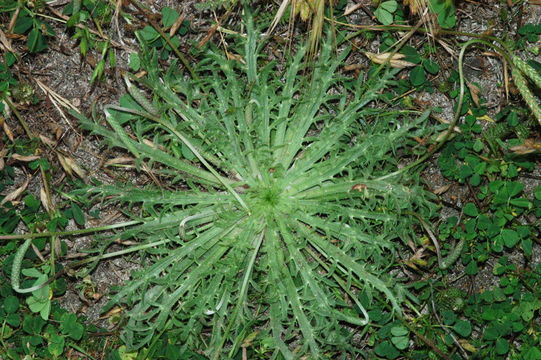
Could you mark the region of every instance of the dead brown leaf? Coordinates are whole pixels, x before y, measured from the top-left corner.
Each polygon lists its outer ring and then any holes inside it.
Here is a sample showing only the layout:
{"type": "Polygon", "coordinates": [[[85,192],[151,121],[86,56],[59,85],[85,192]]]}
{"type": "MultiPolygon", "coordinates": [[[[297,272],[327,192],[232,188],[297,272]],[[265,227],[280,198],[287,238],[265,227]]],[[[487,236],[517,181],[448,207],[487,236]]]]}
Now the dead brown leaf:
{"type": "Polygon", "coordinates": [[[239,62],[243,64],[245,64],[245,61],[241,55],[232,53],[228,51],[226,54],[228,59],[230,60],[234,60],[239,62]]]}
{"type": "Polygon", "coordinates": [[[138,72],[134,75],[136,79],[137,77],[138,79],[143,77],[148,73],[144,70],[142,70],[138,72]]]}
{"type": "Polygon", "coordinates": [[[28,177],[23,184],[16,189],[6,195],[4,199],[0,202],[0,205],[2,205],[9,201],[13,203],[16,203],[16,199],[25,191],[30,181],[30,177],[28,177]]]}
{"type": "Polygon", "coordinates": [[[173,24],[169,31],[169,36],[172,37],[174,36],[186,18],[184,14],[183,14],[177,18],[177,19],[173,24]]]}
{"type": "Polygon", "coordinates": [[[425,252],[425,248],[421,247],[420,246],[415,252],[409,259],[404,261],[404,264],[409,267],[415,270],[418,270],[418,266],[419,266],[423,267],[427,265],[427,261],[423,259],[426,255],[425,252]]]}
{"type": "Polygon", "coordinates": [[[12,48],[11,43],[2,30],[0,30],[0,46],[4,51],[8,52],[15,53],[14,49],[12,48]]]}
{"type": "Polygon", "coordinates": [[[8,138],[9,140],[13,142],[14,140],[13,132],[11,130],[9,126],[3,117],[0,116],[0,122],[2,125],[3,130],[8,138]]]}
{"type": "Polygon", "coordinates": [[[12,155],[11,158],[18,161],[27,162],[33,161],[41,158],[40,157],[39,155],[21,155],[16,153],[12,155]]]}
{"type": "Polygon", "coordinates": [[[82,179],[86,179],[86,171],[79,166],[75,161],[74,159],[68,156],[65,156],[59,153],[57,153],[57,157],[58,157],[60,163],[66,172],[71,176],[75,174],[82,179]]]}
{"type": "Polygon", "coordinates": [[[448,191],[451,186],[451,184],[446,184],[448,185],[441,186],[437,188],[432,191],[435,195],[440,195],[448,191]]]}
{"type": "Polygon", "coordinates": [[[147,139],[143,139],[142,141],[144,144],[153,148],[157,148],[164,151],[166,150],[164,146],[163,145],[159,145],[157,146],[151,141],[147,139]]]}
{"type": "Polygon", "coordinates": [[[347,16],[354,12],[358,9],[362,7],[364,5],[361,3],[356,3],[358,4],[354,4],[347,6],[345,10],[344,11],[343,16],[347,16]]]}
{"type": "Polygon", "coordinates": [[[54,140],[50,139],[50,138],[40,134],[39,137],[42,142],[47,145],[53,147],[55,147],[57,144],[54,140]]]}
{"type": "Polygon", "coordinates": [[[402,60],[405,56],[404,54],[396,53],[389,53],[391,52],[377,54],[369,52],[365,52],[365,55],[373,62],[377,64],[384,64],[389,63],[390,67],[402,69],[408,67],[412,67],[416,66],[416,64],[403,60],[402,60]]]}
{"type": "Polygon", "coordinates": [[[361,70],[364,66],[361,64],[351,64],[343,67],[343,70],[347,72],[348,71],[354,71],[361,70]]]}
{"type": "Polygon", "coordinates": [[[202,40],[200,40],[197,46],[197,48],[202,48],[213,36],[216,32],[219,26],[219,24],[216,24],[210,28],[205,36],[204,36],[202,40]]]}
{"type": "Polygon", "coordinates": [[[51,213],[54,209],[54,207],[50,198],[45,190],[43,186],[40,189],[40,200],[43,206],[48,213],[51,213]]]}
{"type": "Polygon", "coordinates": [[[65,160],[68,165],[69,166],[70,166],[75,174],[77,174],[78,177],[82,179],[86,179],[86,172],[74,159],[70,157],[66,157],[65,160]]]}
{"type": "Polygon", "coordinates": [[[278,10],[276,13],[274,18],[272,22],[269,27],[269,30],[267,31],[267,35],[270,35],[274,30],[285,13],[290,3],[290,0],[282,0],[278,10]]]}
{"type": "Polygon", "coordinates": [[[403,6],[408,6],[410,10],[411,13],[415,15],[423,13],[428,6],[428,4],[426,0],[403,0],[403,6]]]}
{"type": "Polygon", "coordinates": [[[476,106],[479,106],[479,97],[480,91],[479,87],[472,83],[467,81],[466,83],[468,88],[469,88],[472,99],[476,106]]]}
{"type": "Polygon", "coordinates": [[[113,307],[113,308],[103,315],[98,318],[101,320],[106,319],[111,317],[122,312],[123,310],[123,308],[118,306],[113,307]]]}
{"type": "MultiPolygon", "coordinates": [[[[126,246],[140,245],[140,242],[129,240],[124,240],[116,239],[114,242],[121,245],[126,246]]],[[[88,255],[87,253],[86,255],[88,255]]]]}
{"type": "Polygon", "coordinates": [[[53,133],[56,140],[59,140],[62,136],[64,132],[64,129],[59,124],[52,122],[50,122],[47,124],[49,128],[53,133]]]}
{"type": "Polygon", "coordinates": [[[130,157],[119,157],[108,160],[105,164],[105,166],[110,166],[120,164],[134,163],[134,158],[130,157]]]}
{"type": "Polygon", "coordinates": [[[4,149],[0,150],[0,171],[4,169],[5,165],[5,163],[4,158],[8,151],[7,149],[3,148],[4,149]]]}
{"type": "Polygon", "coordinates": [[[523,144],[511,147],[510,150],[514,152],[515,154],[522,155],[528,154],[536,152],[541,152],[541,142],[538,142],[533,139],[526,139],[523,143],[523,144]]]}
{"type": "Polygon", "coordinates": [[[367,185],[363,184],[356,184],[352,186],[351,190],[355,190],[359,192],[362,192],[366,190],[367,189],[367,185]]]}
{"type": "Polygon", "coordinates": [[[57,153],[57,156],[61,165],[66,172],[70,175],[72,175],[72,170],[67,164],[65,161],[65,157],[59,153],[57,153]]]}
{"type": "Polygon", "coordinates": [[[466,340],[467,339],[459,339],[458,341],[461,346],[467,351],[471,353],[473,353],[477,352],[477,348],[466,340]]]}

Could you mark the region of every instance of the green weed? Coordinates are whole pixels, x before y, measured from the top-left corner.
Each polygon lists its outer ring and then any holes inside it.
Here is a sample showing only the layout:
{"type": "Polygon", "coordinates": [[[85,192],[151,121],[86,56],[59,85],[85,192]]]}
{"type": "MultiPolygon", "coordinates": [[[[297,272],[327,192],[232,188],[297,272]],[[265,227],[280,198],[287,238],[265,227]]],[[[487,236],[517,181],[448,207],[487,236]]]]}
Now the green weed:
{"type": "Polygon", "coordinates": [[[0,3],[0,13],[6,13],[10,15],[10,26],[14,25],[7,30],[13,33],[26,36],[26,46],[30,52],[40,52],[48,49],[48,38],[56,35],[50,24],[42,20],[40,14],[43,10],[45,6],[45,1],[16,1],[8,0],[0,3]]]}
{"type": "MultiPolygon", "coordinates": [[[[32,240],[33,251],[15,253],[20,244],[15,240],[3,241],[0,247],[0,255],[2,259],[0,270],[0,355],[1,359],[18,359],[31,356],[37,359],[56,359],[65,358],[67,352],[75,350],[93,359],[86,349],[99,347],[98,342],[91,343],[88,333],[99,331],[95,326],[84,325],[84,319],[60,307],[55,298],[65,295],[67,287],[66,279],[58,279],[52,283],[34,290],[25,298],[18,296],[12,288],[14,284],[19,289],[19,271],[22,267],[23,280],[20,287],[27,288],[42,284],[54,274],[59,272],[63,267],[54,261],[55,255],[49,251],[49,241],[45,238],[32,240]],[[43,261],[36,254],[47,254],[51,260],[43,261]],[[18,263],[17,271],[13,272],[13,263],[18,263]],[[14,280],[10,285],[10,277],[14,280]]],[[[44,229],[55,230],[64,229],[70,219],[77,219],[74,209],[75,204],[58,204],[58,210],[50,214],[44,211],[38,198],[26,189],[19,197],[22,200],[2,201],[0,208],[0,235],[11,234],[19,226],[23,226],[35,233],[44,229]]],[[[15,153],[21,156],[33,155],[40,146],[37,140],[17,139],[5,147],[8,160],[15,153]]],[[[12,190],[16,179],[16,170],[8,163],[0,172],[0,191],[12,190]]],[[[27,171],[51,171],[51,164],[43,157],[27,163],[27,171]]],[[[62,241],[59,245],[60,252],[56,256],[66,255],[67,245],[62,241]]]]}
{"type": "Polygon", "coordinates": [[[326,358],[345,351],[355,351],[350,344],[352,335],[343,326],[364,327],[370,320],[367,309],[381,294],[398,314],[408,291],[388,273],[394,261],[395,241],[406,241],[413,237],[413,219],[402,214],[408,210],[431,216],[430,196],[416,184],[415,178],[394,176],[387,180],[377,179],[397,169],[394,154],[411,145],[411,137],[423,135],[426,113],[414,120],[401,114],[373,106],[393,74],[375,72],[371,77],[352,79],[340,76],[337,69],[349,53],[345,51],[335,59],[327,42],[310,78],[304,76],[303,49],[299,50],[282,73],[276,63],[267,61],[250,22],[247,39],[240,39],[242,61],[227,60],[216,50],[208,50],[196,70],[200,78],[188,81],[175,64],[165,71],[159,70],[157,52],[142,42],[141,67],[149,73],[143,79],[127,78],[128,93],[120,99],[120,106],[110,106],[105,110],[110,129],[76,114],[83,126],[115,147],[128,150],[137,166],[166,181],[167,187],[139,189],[126,184],[93,186],[78,195],[125,204],[142,224],[118,234],[122,239],[133,238],[153,247],[143,259],[142,269],[134,272],[132,280],[118,289],[104,311],[117,304],[129,307],[122,337],[130,349],[144,349],[148,357],[158,354],[163,333],[186,352],[200,350],[215,359],[235,356],[241,349],[291,359],[307,354],[314,358],[326,358]],[[152,89],[153,98],[149,100],[139,87],[152,89]],[[264,350],[251,348],[257,342],[264,350]]]}

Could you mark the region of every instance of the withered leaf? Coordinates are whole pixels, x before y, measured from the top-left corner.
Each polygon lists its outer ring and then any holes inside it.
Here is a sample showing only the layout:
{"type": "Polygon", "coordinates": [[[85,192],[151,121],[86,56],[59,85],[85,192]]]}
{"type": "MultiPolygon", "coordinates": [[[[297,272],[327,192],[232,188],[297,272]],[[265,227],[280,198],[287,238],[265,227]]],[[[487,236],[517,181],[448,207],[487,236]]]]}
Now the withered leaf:
{"type": "Polygon", "coordinates": [[[377,54],[369,52],[365,52],[365,55],[373,62],[377,64],[382,64],[389,63],[390,67],[402,69],[408,67],[413,67],[417,65],[408,61],[402,60],[406,55],[398,53],[393,53],[389,52],[377,54]]]}
{"type": "Polygon", "coordinates": [[[24,192],[28,185],[30,181],[30,180],[29,176],[24,183],[16,189],[6,195],[4,199],[0,202],[0,205],[2,205],[9,201],[13,202],[24,192]]]}
{"type": "Polygon", "coordinates": [[[38,159],[41,157],[38,155],[21,155],[16,153],[11,156],[11,158],[17,160],[17,161],[28,162],[33,161],[38,159]]]}

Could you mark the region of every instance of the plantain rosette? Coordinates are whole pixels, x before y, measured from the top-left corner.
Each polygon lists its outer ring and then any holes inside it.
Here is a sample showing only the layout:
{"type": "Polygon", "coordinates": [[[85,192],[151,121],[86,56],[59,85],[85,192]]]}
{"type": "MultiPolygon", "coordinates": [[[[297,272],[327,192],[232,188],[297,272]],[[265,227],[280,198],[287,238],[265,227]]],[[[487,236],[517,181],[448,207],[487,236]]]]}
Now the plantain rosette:
{"type": "Polygon", "coordinates": [[[110,146],[130,152],[139,168],[160,184],[142,189],[126,184],[92,186],[87,196],[108,200],[136,210],[132,215],[144,223],[116,235],[156,246],[147,251],[140,270],[112,296],[104,311],[118,304],[128,309],[121,337],[131,349],[155,350],[164,335],[187,351],[197,351],[217,360],[237,356],[241,348],[280,359],[325,358],[355,350],[351,343],[353,333],[369,324],[368,310],[386,303],[399,313],[407,291],[390,273],[396,263],[396,241],[404,243],[414,237],[414,219],[403,213],[413,211],[428,217],[434,210],[428,194],[418,184],[415,174],[387,176],[397,170],[398,156],[414,144],[413,137],[425,135],[427,112],[414,119],[407,113],[390,109],[380,100],[394,73],[377,70],[351,79],[338,71],[350,52],[346,49],[336,56],[329,40],[323,45],[318,62],[309,66],[303,62],[303,47],[284,65],[270,60],[249,20],[246,37],[237,38],[239,56],[230,61],[218,49],[209,49],[196,67],[197,79],[185,77],[174,62],[167,70],[160,70],[157,52],[142,43],[141,59],[145,77],[126,77],[128,93],[120,99],[120,105],[108,106],[105,111],[109,127],[77,115],[83,127],[102,137],[110,146]],[[151,91],[151,100],[139,89],[151,91]]]}

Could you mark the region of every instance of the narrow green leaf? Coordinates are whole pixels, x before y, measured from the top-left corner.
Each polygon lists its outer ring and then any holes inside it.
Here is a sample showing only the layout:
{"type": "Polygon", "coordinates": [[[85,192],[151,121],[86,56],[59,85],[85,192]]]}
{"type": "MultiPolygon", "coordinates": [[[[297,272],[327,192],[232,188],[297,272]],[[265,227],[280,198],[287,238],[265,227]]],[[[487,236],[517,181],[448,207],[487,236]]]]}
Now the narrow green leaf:
{"type": "Polygon", "coordinates": [[[72,203],[71,208],[74,220],[80,226],[84,226],[85,224],[85,216],[82,210],[76,203],[72,203]]]}

